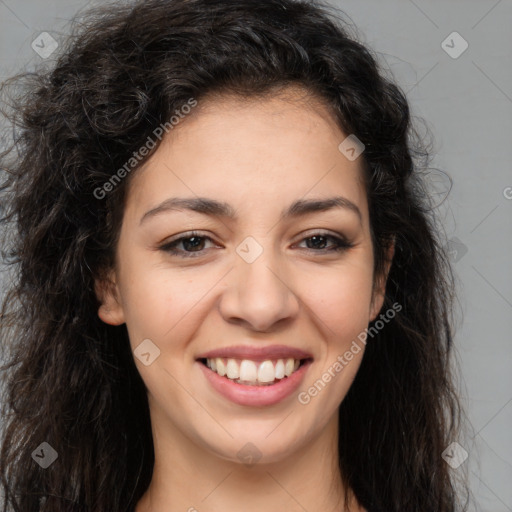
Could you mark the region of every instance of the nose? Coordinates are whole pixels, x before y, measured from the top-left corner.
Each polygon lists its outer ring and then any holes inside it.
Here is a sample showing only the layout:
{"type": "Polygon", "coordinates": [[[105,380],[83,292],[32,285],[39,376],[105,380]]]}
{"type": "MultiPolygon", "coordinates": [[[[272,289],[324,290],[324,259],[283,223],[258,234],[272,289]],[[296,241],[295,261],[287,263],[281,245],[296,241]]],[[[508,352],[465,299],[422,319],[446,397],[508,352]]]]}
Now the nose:
{"type": "Polygon", "coordinates": [[[249,264],[241,258],[237,258],[234,269],[226,277],[228,282],[220,302],[220,313],[227,322],[241,324],[253,331],[268,332],[275,329],[275,325],[279,322],[283,323],[296,317],[300,306],[298,298],[293,288],[293,280],[282,264],[276,264],[275,258],[270,257],[271,250],[267,249],[253,262],[249,264]]]}

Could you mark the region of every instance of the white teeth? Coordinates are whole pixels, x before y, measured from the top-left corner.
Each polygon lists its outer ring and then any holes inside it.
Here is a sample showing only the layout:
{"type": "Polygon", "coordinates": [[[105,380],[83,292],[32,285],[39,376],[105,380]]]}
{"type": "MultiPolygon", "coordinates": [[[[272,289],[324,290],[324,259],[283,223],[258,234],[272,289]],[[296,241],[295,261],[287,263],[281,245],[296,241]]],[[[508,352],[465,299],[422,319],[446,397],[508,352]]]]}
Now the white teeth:
{"type": "Polygon", "coordinates": [[[225,365],[222,359],[220,358],[218,358],[213,360],[216,367],[216,370],[213,371],[215,371],[221,376],[225,376],[226,374],[226,370],[225,365]]]}
{"type": "Polygon", "coordinates": [[[227,363],[226,374],[229,379],[238,379],[240,376],[240,371],[238,363],[233,359],[228,359],[227,363]]]}
{"type": "Polygon", "coordinates": [[[274,382],[275,378],[275,370],[272,361],[268,360],[260,364],[257,375],[257,380],[262,383],[274,382]]]}
{"type": "Polygon", "coordinates": [[[283,360],[282,361],[281,359],[277,361],[275,368],[275,378],[278,379],[283,379],[285,376],[285,366],[283,360]]]}
{"type": "Polygon", "coordinates": [[[291,375],[293,373],[294,367],[294,359],[292,358],[290,358],[286,360],[285,369],[285,374],[287,377],[291,375]]]}
{"type": "Polygon", "coordinates": [[[242,360],[240,367],[239,378],[243,381],[247,381],[252,382],[256,380],[258,376],[258,369],[256,365],[253,361],[247,360],[242,360]]]}
{"type": "Polygon", "coordinates": [[[300,360],[291,358],[285,360],[281,359],[275,361],[267,360],[260,363],[245,359],[243,360],[216,358],[206,360],[206,365],[221,376],[225,376],[230,379],[242,384],[253,385],[271,385],[276,379],[280,380],[291,375],[295,371],[300,367],[300,360]]]}

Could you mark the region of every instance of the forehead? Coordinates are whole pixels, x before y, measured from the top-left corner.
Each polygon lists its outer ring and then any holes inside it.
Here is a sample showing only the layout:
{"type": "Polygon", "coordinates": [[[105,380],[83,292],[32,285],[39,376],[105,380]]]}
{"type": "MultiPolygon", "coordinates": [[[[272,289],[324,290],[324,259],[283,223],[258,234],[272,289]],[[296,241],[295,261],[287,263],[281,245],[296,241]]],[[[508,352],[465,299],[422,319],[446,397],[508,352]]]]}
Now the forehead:
{"type": "Polygon", "coordinates": [[[299,89],[284,93],[257,98],[214,95],[206,98],[166,136],[159,147],[143,167],[134,173],[130,186],[127,206],[136,213],[172,196],[197,197],[210,197],[233,204],[240,211],[254,214],[279,204],[277,209],[281,213],[283,204],[290,204],[299,198],[330,196],[341,194],[360,207],[363,213],[366,208],[366,195],[363,182],[361,158],[351,162],[339,151],[338,146],[348,136],[341,129],[325,104],[299,89]]]}

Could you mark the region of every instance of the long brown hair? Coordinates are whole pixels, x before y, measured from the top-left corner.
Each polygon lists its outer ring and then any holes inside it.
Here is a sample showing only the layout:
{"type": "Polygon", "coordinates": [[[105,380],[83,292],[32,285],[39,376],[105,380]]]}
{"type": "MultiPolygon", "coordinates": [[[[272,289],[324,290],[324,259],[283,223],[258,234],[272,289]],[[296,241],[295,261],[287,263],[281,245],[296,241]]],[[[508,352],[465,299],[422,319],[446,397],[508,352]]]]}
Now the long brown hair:
{"type": "Polygon", "coordinates": [[[457,433],[461,413],[450,372],[453,278],[420,176],[428,152],[412,126],[408,103],[400,88],[383,75],[373,54],[329,7],[313,1],[275,0],[152,0],[101,8],[84,15],[52,68],[14,78],[2,87],[5,100],[11,84],[17,87],[12,108],[3,107],[14,127],[14,145],[1,154],[4,239],[2,250],[5,263],[12,264],[12,276],[1,311],[1,344],[4,349],[4,428],[0,458],[0,474],[5,497],[2,511],[45,512],[116,512],[132,510],[151,480],[154,457],[146,390],[133,361],[126,328],[110,326],[98,320],[94,281],[113,265],[128,180],[123,180],[103,198],[95,193],[148,137],[191,97],[199,101],[211,92],[229,92],[251,97],[293,84],[301,85],[326,102],[344,132],[356,135],[365,145],[364,159],[376,277],[382,274],[390,241],[395,240],[395,253],[389,274],[383,311],[398,302],[402,307],[393,320],[369,342],[358,374],[340,408],[339,459],[342,477],[364,507],[391,512],[454,512],[457,503],[453,475],[440,455],[457,433]],[[45,441],[58,453],[58,460],[45,470],[34,461],[33,453],[45,441]]]}

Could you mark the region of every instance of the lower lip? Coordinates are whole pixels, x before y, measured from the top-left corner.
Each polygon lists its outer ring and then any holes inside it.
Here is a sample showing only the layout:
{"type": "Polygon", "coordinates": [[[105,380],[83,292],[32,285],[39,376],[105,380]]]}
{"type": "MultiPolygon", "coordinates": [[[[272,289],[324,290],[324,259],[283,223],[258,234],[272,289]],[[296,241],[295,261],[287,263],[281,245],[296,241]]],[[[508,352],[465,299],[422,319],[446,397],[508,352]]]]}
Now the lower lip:
{"type": "Polygon", "coordinates": [[[275,384],[263,386],[254,386],[239,384],[227,378],[221,376],[200,362],[197,361],[208,381],[215,390],[229,400],[239,405],[254,406],[268,406],[278,403],[291,395],[300,385],[312,361],[307,359],[291,376],[283,378],[275,384]]]}

